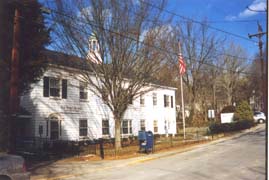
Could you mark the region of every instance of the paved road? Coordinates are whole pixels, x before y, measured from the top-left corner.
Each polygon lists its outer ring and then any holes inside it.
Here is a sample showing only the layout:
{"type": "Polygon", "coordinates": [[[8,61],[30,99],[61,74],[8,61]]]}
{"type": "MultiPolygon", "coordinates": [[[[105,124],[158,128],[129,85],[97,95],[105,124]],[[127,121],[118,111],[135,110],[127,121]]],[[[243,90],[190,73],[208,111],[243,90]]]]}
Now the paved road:
{"type": "Polygon", "coordinates": [[[240,180],[261,180],[265,179],[265,126],[263,125],[253,132],[248,133],[232,139],[221,142],[200,147],[191,151],[145,162],[122,167],[118,167],[86,173],[75,177],[64,178],[70,180],[92,180],[90,179],[99,180],[107,180],[105,179],[114,180],[144,180],[194,180],[240,180]]]}

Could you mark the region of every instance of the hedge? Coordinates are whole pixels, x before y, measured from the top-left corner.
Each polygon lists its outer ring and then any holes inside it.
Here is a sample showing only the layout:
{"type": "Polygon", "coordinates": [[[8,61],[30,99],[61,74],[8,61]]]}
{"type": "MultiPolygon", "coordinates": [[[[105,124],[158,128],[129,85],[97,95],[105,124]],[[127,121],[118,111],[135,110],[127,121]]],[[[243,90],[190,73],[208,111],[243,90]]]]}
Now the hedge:
{"type": "Polygon", "coordinates": [[[243,120],[251,120],[249,121],[253,120],[253,112],[247,101],[241,101],[237,107],[236,108],[234,116],[234,120],[238,121],[243,120]]]}
{"type": "Polygon", "coordinates": [[[242,121],[238,121],[230,123],[225,123],[221,124],[217,123],[214,123],[209,126],[210,133],[213,134],[229,132],[237,131],[247,129],[252,127],[253,125],[254,127],[254,123],[253,121],[245,120],[240,120],[242,121]]]}
{"type": "Polygon", "coordinates": [[[225,106],[221,111],[221,113],[234,113],[236,109],[234,106],[230,105],[231,106],[225,106]]]}

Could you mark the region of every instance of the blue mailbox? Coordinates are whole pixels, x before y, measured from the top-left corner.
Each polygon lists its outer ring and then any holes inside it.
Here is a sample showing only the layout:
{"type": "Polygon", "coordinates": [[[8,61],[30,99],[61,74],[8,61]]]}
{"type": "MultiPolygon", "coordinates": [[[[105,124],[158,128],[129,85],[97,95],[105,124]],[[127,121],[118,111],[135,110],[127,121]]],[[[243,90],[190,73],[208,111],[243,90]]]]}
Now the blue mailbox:
{"type": "Polygon", "coordinates": [[[154,136],[152,132],[150,131],[139,131],[138,136],[139,143],[140,147],[140,151],[143,151],[147,153],[151,151],[152,152],[153,152],[154,138],[154,136]]]}

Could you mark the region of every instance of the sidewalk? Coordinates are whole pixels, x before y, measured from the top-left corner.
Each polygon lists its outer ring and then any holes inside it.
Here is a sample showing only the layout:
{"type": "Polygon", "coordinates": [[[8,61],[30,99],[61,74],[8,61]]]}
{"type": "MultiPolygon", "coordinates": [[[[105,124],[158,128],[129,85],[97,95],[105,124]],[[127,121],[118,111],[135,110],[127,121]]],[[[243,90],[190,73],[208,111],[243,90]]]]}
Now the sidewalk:
{"type": "Polygon", "coordinates": [[[262,129],[264,125],[259,125],[249,129],[243,131],[231,136],[225,137],[205,143],[188,147],[177,149],[171,150],[164,152],[157,153],[145,155],[138,157],[128,159],[118,160],[105,160],[95,161],[73,162],[69,162],[67,163],[63,161],[54,162],[50,164],[32,171],[31,174],[31,180],[56,180],[79,176],[85,174],[93,173],[97,171],[101,171],[114,168],[118,168],[127,166],[131,166],[139,163],[170,156],[195,149],[202,148],[209,145],[220,143],[220,142],[239,137],[243,135],[251,132],[257,130],[262,129]]]}

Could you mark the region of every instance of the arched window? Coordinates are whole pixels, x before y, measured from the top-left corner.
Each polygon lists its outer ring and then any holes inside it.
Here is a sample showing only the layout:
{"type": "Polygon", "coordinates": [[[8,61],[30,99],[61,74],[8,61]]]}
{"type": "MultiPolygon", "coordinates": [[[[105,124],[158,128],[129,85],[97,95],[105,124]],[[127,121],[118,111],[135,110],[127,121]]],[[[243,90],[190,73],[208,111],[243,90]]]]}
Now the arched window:
{"type": "Polygon", "coordinates": [[[61,135],[61,116],[58,114],[55,113],[50,115],[49,116],[47,124],[47,128],[49,129],[50,137],[51,140],[58,140],[61,135]]]}

